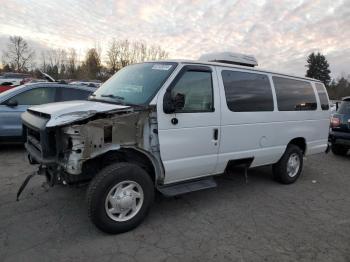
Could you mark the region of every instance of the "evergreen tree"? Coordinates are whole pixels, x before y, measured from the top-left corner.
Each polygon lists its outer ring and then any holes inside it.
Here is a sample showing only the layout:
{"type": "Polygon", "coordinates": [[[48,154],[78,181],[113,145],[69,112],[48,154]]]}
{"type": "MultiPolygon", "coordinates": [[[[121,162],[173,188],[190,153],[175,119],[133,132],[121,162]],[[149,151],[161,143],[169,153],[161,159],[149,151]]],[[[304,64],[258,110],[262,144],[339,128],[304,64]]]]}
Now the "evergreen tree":
{"type": "Polygon", "coordinates": [[[307,69],[306,76],[312,78],[317,79],[321,81],[327,86],[329,85],[331,79],[330,75],[331,71],[329,69],[329,65],[325,57],[325,56],[318,52],[316,55],[314,52],[308,56],[307,61],[308,64],[305,66],[309,69],[307,69]]]}
{"type": "Polygon", "coordinates": [[[96,49],[97,48],[92,48],[87,51],[86,58],[83,64],[84,69],[85,69],[87,74],[87,78],[91,80],[92,79],[98,79],[99,77],[100,72],[101,68],[101,61],[100,56],[96,49]]]}

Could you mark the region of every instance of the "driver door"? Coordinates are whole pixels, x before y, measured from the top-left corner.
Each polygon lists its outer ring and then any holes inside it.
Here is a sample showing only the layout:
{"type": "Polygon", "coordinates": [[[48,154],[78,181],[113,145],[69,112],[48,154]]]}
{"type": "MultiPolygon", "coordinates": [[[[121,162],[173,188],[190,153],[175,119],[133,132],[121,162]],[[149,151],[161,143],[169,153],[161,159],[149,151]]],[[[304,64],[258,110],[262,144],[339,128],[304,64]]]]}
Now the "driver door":
{"type": "Polygon", "coordinates": [[[165,169],[165,184],[177,182],[209,175],[214,173],[216,166],[218,157],[220,129],[220,98],[215,68],[208,66],[185,65],[180,71],[168,88],[159,95],[157,106],[158,122],[158,132],[161,158],[165,169]],[[173,112],[169,112],[168,109],[163,108],[170,104],[177,105],[173,112]],[[177,97],[184,99],[181,106],[175,101],[177,97]]]}

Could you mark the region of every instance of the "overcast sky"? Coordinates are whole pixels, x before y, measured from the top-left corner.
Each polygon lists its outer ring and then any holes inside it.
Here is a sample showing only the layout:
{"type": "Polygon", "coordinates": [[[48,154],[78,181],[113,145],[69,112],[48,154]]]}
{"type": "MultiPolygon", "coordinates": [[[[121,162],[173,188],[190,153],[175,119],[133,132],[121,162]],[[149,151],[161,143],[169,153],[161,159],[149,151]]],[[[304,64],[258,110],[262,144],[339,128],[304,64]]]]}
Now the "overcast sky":
{"type": "Polygon", "coordinates": [[[217,51],[230,51],[256,55],[260,67],[301,75],[305,74],[306,56],[313,51],[319,51],[326,55],[331,67],[333,77],[350,74],[350,0],[317,0],[309,1],[299,0],[283,1],[273,0],[269,1],[257,0],[212,0],[208,1],[190,0],[179,1],[157,0],[91,0],[0,0],[0,50],[4,49],[9,35],[20,35],[36,47],[68,48],[73,47],[82,52],[98,43],[104,48],[112,37],[119,39],[142,40],[150,44],[158,44],[169,53],[170,58],[179,58],[196,59],[203,53],[217,51]]]}

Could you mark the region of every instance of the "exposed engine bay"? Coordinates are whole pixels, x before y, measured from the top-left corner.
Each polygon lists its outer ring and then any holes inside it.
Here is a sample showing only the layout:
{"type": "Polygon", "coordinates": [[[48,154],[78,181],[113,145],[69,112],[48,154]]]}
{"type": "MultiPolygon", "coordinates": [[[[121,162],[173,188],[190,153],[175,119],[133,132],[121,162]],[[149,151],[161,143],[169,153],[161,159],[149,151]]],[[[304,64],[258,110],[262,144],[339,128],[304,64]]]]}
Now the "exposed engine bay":
{"type": "MultiPolygon", "coordinates": [[[[62,102],[60,107],[56,105],[56,112],[47,112],[45,106],[34,107],[22,116],[24,127],[27,132],[27,141],[25,145],[31,163],[40,164],[40,169],[47,177],[51,185],[59,183],[64,184],[90,180],[103,164],[103,157],[107,155],[111,158],[124,154],[123,158],[133,152],[140,152],[149,158],[154,166],[159,160],[159,147],[157,131],[157,120],[153,107],[137,108],[114,105],[108,105],[108,110],[99,112],[92,110],[84,111],[83,115],[75,109],[74,102],[62,102]],[[68,107],[73,107],[71,112],[59,113],[60,110],[70,111],[68,107]]],[[[84,106],[94,108],[98,102],[84,101],[84,106]]],[[[159,169],[154,171],[160,173],[159,169]]]]}

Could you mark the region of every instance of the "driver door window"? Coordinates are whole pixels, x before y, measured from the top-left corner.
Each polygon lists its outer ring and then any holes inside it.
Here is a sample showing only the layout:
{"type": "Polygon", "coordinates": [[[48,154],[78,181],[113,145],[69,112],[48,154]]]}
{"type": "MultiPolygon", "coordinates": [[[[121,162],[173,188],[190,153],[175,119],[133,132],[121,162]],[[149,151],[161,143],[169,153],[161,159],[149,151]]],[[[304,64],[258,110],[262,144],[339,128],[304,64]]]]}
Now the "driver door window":
{"type": "Polygon", "coordinates": [[[203,112],[212,112],[214,108],[213,103],[213,95],[212,76],[212,72],[192,71],[186,71],[177,82],[171,91],[171,96],[173,100],[178,94],[184,95],[185,99],[184,107],[175,111],[178,113],[203,112]]]}
{"type": "Polygon", "coordinates": [[[48,88],[40,87],[42,88],[37,88],[29,90],[14,96],[9,100],[13,100],[17,101],[18,105],[36,105],[48,103],[55,102],[55,88],[48,88]]]}

